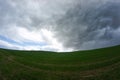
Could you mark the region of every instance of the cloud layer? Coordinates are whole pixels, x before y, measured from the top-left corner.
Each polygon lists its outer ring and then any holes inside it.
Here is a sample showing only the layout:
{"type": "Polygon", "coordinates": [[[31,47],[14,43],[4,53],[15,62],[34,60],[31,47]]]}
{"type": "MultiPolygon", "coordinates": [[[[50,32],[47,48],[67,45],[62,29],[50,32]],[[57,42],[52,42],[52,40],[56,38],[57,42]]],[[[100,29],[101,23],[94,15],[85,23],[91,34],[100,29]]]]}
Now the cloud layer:
{"type": "Polygon", "coordinates": [[[92,49],[111,46],[120,44],[120,34],[119,36],[120,30],[120,2],[119,0],[113,1],[115,0],[88,0],[90,1],[82,0],[75,0],[77,1],[71,0],[28,0],[30,1],[24,0],[0,0],[0,47],[13,49],[28,50],[43,50],[62,51],[66,51],[81,50],[92,49]]]}
{"type": "Polygon", "coordinates": [[[120,37],[119,33],[120,27],[120,3],[119,1],[109,0],[90,0],[86,2],[85,0],[81,0],[80,2],[79,0],[77,5],[74,5],[74,7],[68,10],[65,15],[58,20],[57,21],[57,26],[55,30],[56,30],[57,35],[59,35],[59,37],[56,36],[60,42],[61,41],[63,43],[64,47],[71,47],[75,50],[81,50],[92,49],[106,47],[120,44],[120,37]]]}

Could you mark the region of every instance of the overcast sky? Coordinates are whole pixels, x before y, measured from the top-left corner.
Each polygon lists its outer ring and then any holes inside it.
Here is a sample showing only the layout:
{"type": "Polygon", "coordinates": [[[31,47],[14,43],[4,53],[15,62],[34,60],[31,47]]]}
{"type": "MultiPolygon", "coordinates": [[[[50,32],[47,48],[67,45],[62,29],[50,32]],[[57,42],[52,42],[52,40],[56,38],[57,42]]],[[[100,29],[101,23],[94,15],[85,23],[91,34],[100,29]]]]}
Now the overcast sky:
{"type": "Polygon", "coordinates": [[[84,50],[93,49],[111,46],[120,44],[120,1],[118,0],[0,0],[0,46],[1,48],[5,48],[21,50],[38,50],[57,51],[61,52],[65,51],[84,50]]]}

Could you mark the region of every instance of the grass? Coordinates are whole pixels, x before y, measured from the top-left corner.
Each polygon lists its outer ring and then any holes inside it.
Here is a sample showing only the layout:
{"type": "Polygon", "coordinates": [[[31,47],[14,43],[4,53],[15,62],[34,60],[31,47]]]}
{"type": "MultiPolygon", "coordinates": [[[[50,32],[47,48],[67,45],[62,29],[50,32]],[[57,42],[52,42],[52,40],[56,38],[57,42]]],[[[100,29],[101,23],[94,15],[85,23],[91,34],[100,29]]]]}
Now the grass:
{"type": "Polygon", "coordinates": [[[120,80],[120,46],[114,46],[116,47],[111,47],[107,48],[92,50],[84,51],[80,51],[65,53],[46,52],[44,51],[22,51],[12,50],[0,49],[0,80],[120,80]]]}

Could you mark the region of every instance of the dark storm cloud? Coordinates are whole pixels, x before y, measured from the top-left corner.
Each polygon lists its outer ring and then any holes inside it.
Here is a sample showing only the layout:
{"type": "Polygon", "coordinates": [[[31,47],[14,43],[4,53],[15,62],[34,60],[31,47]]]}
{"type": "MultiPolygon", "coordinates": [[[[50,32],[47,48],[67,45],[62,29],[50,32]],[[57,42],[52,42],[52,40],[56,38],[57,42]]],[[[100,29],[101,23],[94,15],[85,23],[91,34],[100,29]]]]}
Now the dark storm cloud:
{"type": "Polygon", "coordinates": [[[59,41],[62,42],[65,47],[70,48],[74,48],[75,50],[86,49],[92,49],[97,48],[110,46],[120,44],[120,34],[119,36],[120,28],[120,3],[119,1],[109,0],[93,0],[85,1],[87,0],[82,0],[77,2],[79,3],[75,5],[74,6],[74,7],[68,10],[65,15],[60,18],[60,19],[55,22],[57,23],[56,26],[55,30],[56,32],[56,36],[59,41]]]}
{"type": "MultiPolygon", "coordinates": [[[[44,46],[46,51],[49,48],[53,50],[57,49],[59,51],[68,51],[77,50],[90,49],[109,46],[120,44],[120,15],[120,1],[118,0],[28,0],[0,0],[0,35],[16,41],[22,43],[27,41],[27,42],[31,41],[33,42],[44,43],[48,44],[48,46],[44,46]]],[[[6,45],[10,47],[12,46],[16,46],[18,45],[12,45],[12,44],[5,41],[0,40],[0,44],[6,45]]],[[[38,48],[36,49],[42,48],[42,46],[38,47],[33,46],[29,46],[30,49],[38,48]]],[[[29,47],[25,47],[26,50],[29,47]]],[[[18,46],[20,48],[21,50],[21,46],[18,46]]]]}
{"type": "Polygon", "coordinates": [[[0,0],[0,35],[1,35],[9,39],[10,40],[14,40],[19,43],[30,42],[34,43],[32,44],[39,43],[37,44],[42,43],[40,44],[44,43],[48,45],[41,46],[43,45],[35,46],[30,46],[28,43],[26,48],[23,44],[22,46],[18,44],[14,44],[8,41],[2,40],[0,38],[0,47],[2,46],[6,46],[7,48],[20,49],[24,49],[26,50],[33,49],[37,50],[35,49],[41,50],[41,49],[45,50],[62,51],[66,51],[61,44],[62,43],[57,42],[53,35],[55,34],[51,32],[53,31],[50,31],[53,27],[55,23],[54,22],[65,13],[66,9],[67,11],[69,7],[70,8],[71,5],[75,3],[73,0],[28,0],[0,0]]]}

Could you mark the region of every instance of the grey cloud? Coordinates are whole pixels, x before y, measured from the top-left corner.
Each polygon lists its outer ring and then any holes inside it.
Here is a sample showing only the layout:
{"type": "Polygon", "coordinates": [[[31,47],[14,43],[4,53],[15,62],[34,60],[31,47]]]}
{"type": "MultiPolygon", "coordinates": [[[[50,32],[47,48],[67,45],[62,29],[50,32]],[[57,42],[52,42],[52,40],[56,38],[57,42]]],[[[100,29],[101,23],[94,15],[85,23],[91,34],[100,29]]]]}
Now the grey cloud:
{"type": "Polygon", "coordinates": [[[12,21],[14,17],[9,17],[12,16],[16,13],[15,12],[12,6],[10,6],[9,2],[8,2],[5,0],[0,0],[0,26],[2,27],[6,27],[4,25],[9,23],[12,22],[12,21]]]}
{"type": "Polygon", "coordinates": [[[114,36],[117,36],[113,33],[116,31],[120,28],[120,3],[119,1],[109,0],[88,0],[90,1],[80,0],[77,5],[74,5],[74,7],[68,10],[64,16],[63,17],[56,21],[56,29],[55,27],[56,36],[60,42],[62,42],[65,47],[70,48],[74,48],[75,50],[86,49],[92,49],[97,48],[110,46],[120,44],[119,39],[120,41],[120,35],[116,37],[114,36]]]}
{"type": "Polygon", "coordinates": [[[11,29],[11,28],[15,28],[12,26],[19,27],[24,27],[25,29],[29,29],[30,31],[42,29],[40,28],[46,28],[52,30],[56,39],[61,43],[62,43],[64,47],[69,48],[73,48],[76,50],[91,49],[109,46],[120,44],[120,34],[119,36],[120,28],[120,1],[118,0],[43,0],[35,0],[39,2],[35,2],[34,0],[28,0],[30,1],[24,0],[0,0],[0,29],[0,34],[4,35],[17,36],[18,36],[18,34],[12,35],[16,32],[11,29]],[[5,32],[9,32],[9,34],[7,33],[5,32]]]}
{"type": "Polygon", "coordinates": [[[41,0],[36,1],[32,0],[27,1],[25,0],[0,0],[0,25],[4,27],[7,25],[5,24],[16,24],[14,25],[25,27],[29,29],[34,28],[40,28],[45,25],[49,25],[47,26],[51,25],[49,24],[56,20],[57,17],[63,14],[64,14],[64,13],[69,7],[66,6],[70,6],[73,2],[73,0],[68,1],[66,0],[60,1],[62,0],[43,0],[45,1],[41,0]]]}
{"type": "MultiPolygon", "coordinates": [[[[50,32],[45,29],[50,29],[49,26],[55,26],[52,24],[56,24],[54,22],[65,13],[66,10],[73,4],[73,0],[54,0],[28,0],[30,1],[24,0],[0,0],[0,35],[4,36],[10,39],[14,39],[16,41],[21,43],[27,40],[27,41],[31,41],[31,37],[32,36],[36,36],[40,37],[38,40],[34,40],[38,37],[35,37],[35,39],[33,39],[34,37],[32,39],[33,43],[35,41],[37,41],[43,38],[44,37],[46,38],[49,33],[50,32]],[[41,28],[46,28],[41,30],[40,30],[41,28]],[[47,32],[46,33],[46,34],[43,33],[47,32]],[[30,37],[30,33],[31,35],[30,37]]],[[[50,30],[51,35],[47,37],[51,39],[47,41],[45,39],[46,45],[47,43],[51,43],[51,45],[46,49],[49,49],[49,47],[54,50],[58,48],[59,48],[59,43],[55,42],[55,44],[53,43],[53,39],[55,41],[52,36],[52,34],[50,30]],[[57,48],[53,47],[55,46],[53,45],[57,45],[57,48]]],[[[3,44],[7,46],[9,45],[3,44]]],[[[15,46],[17,46],[16,44],[15,46]]],[[[59,50],[61,50],[60,48],[59,50]]],[[[61,46],[60,47],[61,49],[61,46]]]]}

